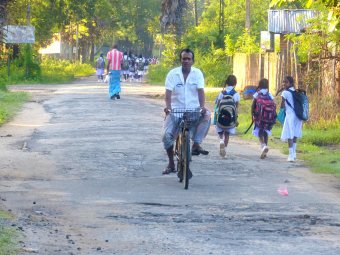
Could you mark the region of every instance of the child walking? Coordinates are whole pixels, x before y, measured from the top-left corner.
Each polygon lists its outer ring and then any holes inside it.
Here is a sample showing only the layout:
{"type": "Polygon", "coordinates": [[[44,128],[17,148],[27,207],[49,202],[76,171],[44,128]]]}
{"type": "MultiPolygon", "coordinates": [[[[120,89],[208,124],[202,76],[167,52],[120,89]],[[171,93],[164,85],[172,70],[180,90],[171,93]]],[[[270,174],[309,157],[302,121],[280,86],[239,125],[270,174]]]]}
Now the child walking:
{"type": "Polygon", "coordinates": [[[302,121],[296,115],[294,111],[294,103],[292,93],[289,91],[295,91],[294,82],[293,78],[290,76],[286,76],[283,81],[284,90],[281,95],[282,97],[281,108],[285,108],[286,116],[285,118],[281,135],[281,141],[288,141],[289,154],[287,160],[287,161],[291,162],[295,162],[296,158],[297,138],[302,138],[302,121]]]}
{"type": "MultiPolygon", "coordinates": [[[[216,128],[216,132],[218,135],[220,142],[219,146],[220,150],[219,152],[221,157],[225,157],[226,155],[226,148],[228,144],[230,134],[235,134],[236,130],[237,122],[236,117],[237,119],[237,112],[240,99],[240,95],[235,89],[237,82],[236,76],[232,75],[229,75],[226,80],[225,82],[225,86],[222,91],[219,94],[215,101],[215,109],[219,108],[217,107],[226,95],[231,95],[233,100],[232,104],[235,104],[230,106],[230,108],[235,108],[235,113],[234,119],[235,117],[235,121],[234,126],[232,122],[231,127],[227,128],[220,127],[224,125],[219,125],[218,119],[215,128],[216,128]]],[[[216,110],[215,113],[216,115],[216,110]]]]}
{"type": "Polygon", "coordinates": [[[274,97],[269,91],[269,84],[268,80],[264,78],[260,80],[256,91],[253,96],[252,109],[251,111],[254,122],[255,123],[253,131],[253,135],[259,138],[261,149],[261,153],[260,158],[263,159],[266,157],[269,150],[268,145],[268,136],[270,136],[272,127],[275,123],[276,115],[276,105],[274,101],[274,97]]]}

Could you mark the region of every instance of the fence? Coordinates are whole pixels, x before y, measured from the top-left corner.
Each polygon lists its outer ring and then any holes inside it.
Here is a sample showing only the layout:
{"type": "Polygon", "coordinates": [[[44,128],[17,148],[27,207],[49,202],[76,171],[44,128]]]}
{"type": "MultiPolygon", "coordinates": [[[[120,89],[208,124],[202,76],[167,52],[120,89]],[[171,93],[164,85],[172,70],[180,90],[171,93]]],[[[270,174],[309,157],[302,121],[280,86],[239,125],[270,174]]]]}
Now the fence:
{"type": "Polygon", "coordinates": [[[233,60],[233,72],[238,81],[237,88],[242,91],[246,86],[253,85],[257,86],[260,79],[262,78],[266,78],[269,80],[270,88],[269,88],[271,92],[275,92],[279,87],[276,75],[277,73],[278,58],[276,53],[255,54],[235,53],[233,60]]]}

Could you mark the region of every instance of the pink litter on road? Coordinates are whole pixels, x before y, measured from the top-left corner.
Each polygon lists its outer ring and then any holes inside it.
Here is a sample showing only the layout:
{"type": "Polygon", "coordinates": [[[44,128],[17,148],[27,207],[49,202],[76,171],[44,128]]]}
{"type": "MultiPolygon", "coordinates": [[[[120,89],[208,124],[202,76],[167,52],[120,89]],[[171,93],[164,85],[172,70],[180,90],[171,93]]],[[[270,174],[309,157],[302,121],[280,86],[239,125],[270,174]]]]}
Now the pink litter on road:
{"type": "Polygon", "coordinates": [[[286,188],[280,188],[276,191],[281,195],[284,196],[288,196],[288,189],[286,188]]]}

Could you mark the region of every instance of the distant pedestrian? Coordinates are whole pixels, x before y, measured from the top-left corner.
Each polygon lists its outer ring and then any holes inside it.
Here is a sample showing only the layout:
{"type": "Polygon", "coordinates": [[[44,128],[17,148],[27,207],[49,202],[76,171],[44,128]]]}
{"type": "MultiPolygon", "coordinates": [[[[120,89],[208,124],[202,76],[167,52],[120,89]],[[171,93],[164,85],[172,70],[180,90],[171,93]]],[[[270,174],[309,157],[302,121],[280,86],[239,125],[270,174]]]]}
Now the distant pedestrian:
{"type": "Polygon", "coordinates": [[[137,68],[138,81],[141,82],[142,82],[142,81],[144,74],[144,61],[145,61],[142,55],[139,55],[138,59],[136,60],[137,68]]]}
{"type": "Polygon", "coordinates": [[[281,135],[281,141],[288,141],[289,155],[286,161],[292,162],[296,160],[297,139],[302,137],[302,121],[296,115],[294,109],[294,102],[292,94],[290,91],[295,91],[294,82],[293,78],[290,76],[286,76],[283,81],[284,90],[281,95],[282,97],[281,108],[285,108],[286,116],[285,118],[281,135]]]}
{"type": "Polygon", "coordinates": [[[215,128],[217,133],[220,140],[219,144],[220,154],[221,158],[226,156],[226,147],[228,146],[229,138],[230,134],[236,134],[236,127],[238,124],[237,120],[237,116],[238,108],[240,100],[240,95],[235,89],[237,82],[237,78],[233,75],[229,75],[225,82],[225,86],[218,96],[215,101],[215,114],[216,124],[215,128]]]}
{"type": "Polygon", "coordinates": [[[261,153],[260,158],[263,159],[266,157],[269,150],[268,143],[268,138],[271,134],[271,130],[276,120],[276,106],[273,95],[269,91],[269,81],[265,78],[260,80],[259,84],[253,96],[253,100],[251,110],[253,120],[255,124],[254,126],[253,135],[259,138],[261,149],[261,153]]]}
{"type": "Polygon", "coordinates": [[[122,73],[124,81],[127,81],[129,77],[129,60],[130,62],[128,55],[126,51],[123,56],[122,67],[122,73]]]}
{"type": "Polygon", "coordinates": [[[115,44],[112,48],[112,50],[107,53],[108,64],[107,67],[107,72],[109,76],[109,95],[112,100],[116,99],[114,98],[120,99],[121,86],[120,83],[120,75],[121,65],[123,58],[123,53],[118,50],[118,46],[115,44]]]}
{"type": "Polygon", "coordinates": [[[97,59],[96,64],[96,74],[98,78],[98,82],[104,82],[104,77],[105,61],[103,55],[104,54],[100,54],[100,57],[97,59]]]}

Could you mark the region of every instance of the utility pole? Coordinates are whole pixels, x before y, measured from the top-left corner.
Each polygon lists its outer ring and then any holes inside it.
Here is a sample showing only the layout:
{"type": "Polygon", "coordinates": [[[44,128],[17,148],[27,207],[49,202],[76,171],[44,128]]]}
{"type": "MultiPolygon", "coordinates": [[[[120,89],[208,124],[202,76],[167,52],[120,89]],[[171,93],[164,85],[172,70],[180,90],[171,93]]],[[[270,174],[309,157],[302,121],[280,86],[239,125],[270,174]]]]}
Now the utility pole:
{"type": "Polygon", "coordinates": [[[250,33],[250,0],[246,0],[246,15],[245,28],[248,33],[250,33]]]}
{"type": "MultiPolygon", "coordinates": [[[[31,62],[31,45],[29,44],[27,44],[27,46],[25,50],[26,51],[25,58],[25,62],[26,62],[25,66],[26,76],[28,77],[30,73],[30,63],[28,62],[31,62]]],[[[27,18],[27,26],[30,26],[30,19],[31,9],[30,4],[28,4],[27,11],[26,20],[27,18]]]]}
{"type": "Polygon", "coordinates": [[[76,25],[76,61],[79,61],[79,24],[77,20],[76,25]]]}
{"type": "Polygon", "coordinates": [[[220,0],[219,13],[219,43],[221,47],[224,45],[223,34],[224,36],[224,8],[225,4],[224,0],[220,0]]]}

